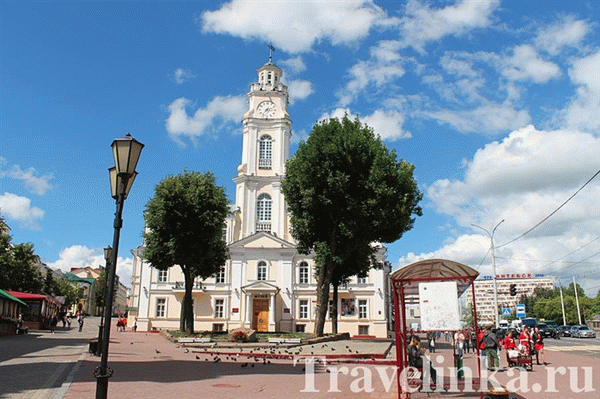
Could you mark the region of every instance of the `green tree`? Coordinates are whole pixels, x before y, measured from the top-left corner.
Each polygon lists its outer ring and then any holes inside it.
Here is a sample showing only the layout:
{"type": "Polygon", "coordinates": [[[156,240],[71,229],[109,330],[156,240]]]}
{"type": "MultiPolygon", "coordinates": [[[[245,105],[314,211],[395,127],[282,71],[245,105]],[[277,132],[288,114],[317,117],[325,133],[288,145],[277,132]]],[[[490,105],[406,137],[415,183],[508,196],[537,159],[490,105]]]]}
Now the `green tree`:
{"type": "Polygon", "coordinates": [[[327,312],[330,286],[333,282],[341,282],[344,278],[368,270],[377,248],[371,245],[375,242],[389,243],[395,241],[413,227],[414,216],[423,214],[418,204],[422,197],[413,175],[414,166],[402,160],[398,162],[394,151],[389,151],[369,127],[365,126],[357,119],[352,121],[345,116],[341,121],[335,118],[316,124],[306,142],[300,143],[298,151],[286,164],[286,176],[281,186],[291,214],[292,235],[297,240],[299,253],[314,253],[317,283],[317,309],[315,333],[322,337],[327,312]],[[344,268],[352,269],[345,273],[344,268]]]}
{"type": "Polygon", "coordinates": [[[107,291],[107,286],[106,288],[107,280],[107,275],[106,270],[103,270],[96,280],[95,285],[95,292],[94,292],[96,307],[100,308],[104,306],[104,301],[107,291]]]}
{"type": "Polygon", "coordinates": [[[204,173],[184,171],[181,175],[165,177],[155,188],[155,195],[146,205],[145,219],[148,230],[144,235],[146,243],[143,255],[157,270],[166,270],[175,265],[179,265],[185,278],[185,292],[182,306],[181,331],[193,333],[192,289],[195,277],[207,278],[215,274],[225,263],[228,257],[228,251],[222,236],[222,227],[228,212],[228,202],[223,187],[216,186],[214,176],[209,172],[204,173]]]}
{"type": "Polygon", "coordinates": [[[12,251],[11,237],[8,233],[9,230],[3,219],[0,216],[0,288],[5,289],[9,289],[11,286],[11,277],[13,272],[12,251]]]}
{"type": "Polygon", "coordinates": [[[65,301],[64,305],[63,305],[65,309],[69,309],[73,304],[77,303],[80,298],[79,291],[76,286],[69,281],[65,276],[56,280],[57,295],[65,297],[65,301]]]}
{"type": "Polygon", "coordinates": [[[10,276],[9,289],[28,292],[38,293],[42,291],[44,285],[42,276],[35,264],[39,263],[39,258],[34,251],[34,245],[31,243],[22,243],[14,246],[11,251],[12,255],[12,268],[10,276]]]}
{"type": "Polygon", "coordinates": [[[47,269],[45,277],[43,283],[43,292],[48,295],[58,295],[56,283],[53,274],[51,270],[47,269]]]}

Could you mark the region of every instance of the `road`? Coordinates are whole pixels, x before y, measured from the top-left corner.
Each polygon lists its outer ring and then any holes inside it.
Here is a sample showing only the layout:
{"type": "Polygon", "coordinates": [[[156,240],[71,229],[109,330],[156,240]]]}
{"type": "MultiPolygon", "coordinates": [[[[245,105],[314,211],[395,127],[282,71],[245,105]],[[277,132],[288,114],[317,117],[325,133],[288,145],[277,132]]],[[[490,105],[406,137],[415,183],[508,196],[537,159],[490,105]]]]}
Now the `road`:
{"type": "Polygon", "coordinates": [[[70,329],[59,327],[54,334],[47,331],[32,331],[26,336],[0,337],[0,399],[37,399],[62,398],[68,390],[70,380],[80,362],[88,351],[90,338],[97,336],[99,318],[86,318],[82,332],[78,332],[78,326],[75,320],[70,329]]]}
{"type": "Polygon", "coordinates": [[[595,357],[600,359],[600,338],[581,338],[561,337],[561,339],[557,340],[551,338],[547,338],[544,340],[546,351],[551,355],[552,352],[572,352],[581,355],[595,357]]]}

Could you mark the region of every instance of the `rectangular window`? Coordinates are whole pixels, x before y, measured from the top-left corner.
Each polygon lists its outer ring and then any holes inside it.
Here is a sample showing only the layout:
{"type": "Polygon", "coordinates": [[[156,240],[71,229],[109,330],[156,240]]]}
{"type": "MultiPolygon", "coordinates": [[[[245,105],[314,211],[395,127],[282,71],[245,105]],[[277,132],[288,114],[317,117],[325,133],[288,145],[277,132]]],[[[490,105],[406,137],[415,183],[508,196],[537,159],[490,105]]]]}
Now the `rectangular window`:
{"type": "Polygon", "coordinates": [[[367,278],[368,277],[358,277],[357,280],[358,284],[366,284],[368,283],[367,278]]]}
{"type": "Polygon", "coordinates": [[[156,317],[159,318],[165,318],[166,314],[166,298],[158,298],[156,302],[156,317]]]}
{"type": "Polygon", "coordinates": [[[358,301],[359,313],[359,317],[360,319],[364,319],[368,318],[367,304],[367,300],[360,300],[358,301]]]}
{"type": "Polygon", "coordinates": [[[301,264],[299,270],[299,283],[302,284],[308,284],[309,282],[309,268],[307,264],[301,264]]]}
{"type": "Polygon", "coordinates": [[[309,315],[308,317],[308,300],[300,300],[299,303],[299,318],[302,319],[308,319],[309,315]]]}
{"type": "Polygon", "coordinates": [[[224,330],[224,324],[220,323],[217,323],[212,325],[212,331],[215,332],[223,332],[224,330]]]}
{"type": "Polygon", "coordinates": [[[223,265],[219,270],[218,274],[217,272],[215,279],[217,284],[218,283],[225,283],[225,268],[223,265]]]}
{"type": "Polygon", "coordinates": [[[340,312],[341,316],[353,316],[356,314],[355,303],[355,299],[349,298],[342,298],[341,303],[341,307],[340,312]]]}
{"type": "Polygon", "coordinates": [[[358,328],[358,334],[361,335],[369,335],[369,326],[367,325],[359,325],[358,328]]]}
{"type": "Polygon", "coordinates": [[[263,281],[267,280],[267,266],[264,262],[260,262],[257,269],[257,280],[261,280],[263,281]]]}
{"type": "Polygon", "coordinates": [[[305,331],[306,325],[296,325],[296,332],[299,333],[304,333],[305,331]]]}
{"type": "Polygon", "coordinates": [[[168,271],[164,271],[160,270],[158,272],[157,278],[157,282],[162,283],[168,282],[167,281],[167,277],[168,271]]]}
{"type": "Polygon", "coordinates": [[[215,301],[214,318],[223,318],[224,316],[224,304],[225,300],[223,299],[216,299],[215,301]]]}
{"type": "Polygon", "coordinates": [[[222,230],[222,240],[226,242],[227,242],[227,229],[225,226],[222,230]]]}

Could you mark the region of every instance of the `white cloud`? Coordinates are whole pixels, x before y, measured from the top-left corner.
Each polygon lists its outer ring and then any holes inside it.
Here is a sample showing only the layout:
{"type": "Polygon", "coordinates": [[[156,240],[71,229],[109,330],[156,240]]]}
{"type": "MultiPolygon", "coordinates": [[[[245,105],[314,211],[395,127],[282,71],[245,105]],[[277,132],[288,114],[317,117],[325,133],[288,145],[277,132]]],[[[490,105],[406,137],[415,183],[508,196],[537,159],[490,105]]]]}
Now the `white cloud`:
{"type": "MultiPolygon", "coordinates": [[[[403,124],[405,120],[405,115],[397,111],[389,110],[384,110],[378,109],[373,114],[359,117],[362,123],[372,128],[376,134],[380,136],[384,140],[391,141],[395,141],[400,139],[413,137],[410,132],[403,130],[403,124]]],[[[341,119],[346,115],[352,120],[357,117],[347,108],[338,108],[330,113],[324,113],[319,119],[319,121],[335,118],[341,119]]]]}
{"type": "MultiPolygon", "coordinates": [[[[473,223],[490,225],[495,221],[506,219],[505,229],[512,225],[515,233],[535,224],[567,198],[598,169],[598,152],[600,140],[589,134],[576,131],[538,131],[531,125],[512,133],[500,142],[494,142],[477,151],[472,160],[467,163],[463,180],[438,180],[426,191],[438,212],[453,216],[462,227],[473,223]]],[[[594,203],[592,193],[600,190],[600,184],[596,183],[576,197],[567,209],[545,224],[550,231],[553,223],[561,222],[564,215],[570,216],[572,225],[589,221],[590,215],[597,220],[600,216],[594,203]]]]}
{"type": "Polygon", "coordinates": [[[308,52],[314,44],[326,40],[335,45],[353,43],[366,37],[372,27],[392,23],[384,11],[371,0],[361,0],[349,2],[335,2],[315,1],[289,2],[285,1],[265,2],[238,0],[232,0],[214,11],[204,12],[199,19],[203,31],[221,34],[227,34],[245,39],[256,39],[271,43],[276,47],[290,53],[308,52]]]}
{"type": "Polygon", "coordinates": [[[311,82],[306,80],[294,80],[288,83],[289,100],[292,105],[296,100],[303,100],[307,98],[311,94],[314,92],[311,82]]]}
{"type": "Polygon", "coordinates": [[[449,35],[460,36],[476,28],[484,28],[490,25],[492,13],[500,6],[500,0],[481,0],[477,1],[461,0],[452,5],[439,9],[432,9],[429,5],[416,0],[410,0],[406,6],[405,15],[401,20],[402,47],[411,47],[420,52],[424,52],[425,45],[430,41],[438,40],[449,35]]]}
{"type": "Polygon", "coordinates": [[[470,60],[463,60],[455,58],[450,53],[446,53],[440,60],[440,64],[445,71],[450,74],[460,77],[476,78],[481,74],[473,69],[473,62],[470,60]]]}
{"type": "MultiPolygon", "coordinates": [[[[26,170],[21,170],[20,165],[14,165],[9,171],[0,171],[0,177],[10,177],[22,181],[27,189],[31,192],[40,195],[44,194],[53,187],[48,182],[54,177],[51,175],[35,176],[36,172],[33,166],[26,170]]],[[[6,163],[6,159],[2,158],[2,164],[6,163]]]]}
{"type": "Polygon", "coordinates": [[[193,79],[196,77],[188,70],[180,68],[177,68],[174,73],[174,77],[175,81],[177,84],[181,84],[188,80],[193,79]]]}
{"type": "Polygon", "coordinates": [[[212,129],[215,129],[221,126],[214,126],[218,123],[222,124],[239,122],[240,116],[245,113],[247,106],[245,97],[239,96],[228,96],[226,97],[216,97],[207,104],[206,108],[199,108],[194,112],[193,116],[188,116],[186,108],[191,105],[191,101],[183,97],[174,101],[169,106],[170,115],[166,120],[165,127],[171,138],[177,142],[183,145],[182,136],[186,136],[194,142],[196,138],[205,134],[212,129]]]}
{"type": "Polygon", "coordinates": [[[572,82],[578,85],[575,96],[562,113],[563,124],[568,127],[589,130],[597,130],[600,126],[600,51],[586,57],[573,61],[569,74],[572,82]]]}
{"type": "Polygon", "coordinates": [[[295,56],[297,57],[289,58],[284,60],[278,61],[278,65],[287,70],[290,74],[294,74],[302,72],[306,70],[306,66],[301,56],[295,56]]]}
{"type": "Polygon", "coordinates": [[[544,83],[561,75],[560,68],[554,63],[541,59],[535,48],[529,45],[520,45],[513,48],[513,56],[503,58],[500,62],[501,74],[511,80],[520,81],[526,81],[530,80],[536,83],[544,83]]]}
{"type": "MultiPolygon", "coordinates": [[[[59,257],[55,262],[48,262],[47,265],[54,269],[59,269],[65,272],[70,272],[71,268],[83,268],[89,266],[94,268],[105,267],[106,263],[102,249],[89,248],[83,245],[74,245],[61,249],[59,257]]],[[[117,262],[117,274],[124,285],[131,285],[131,277],[133,269],[133,259],[130,257],[126,258],[122,257],[118,257],[117,262]]]]}
{"type": "Polygon", "coordinates": [[[349,81],[344,88],[337,93],[339,100],[338,105],[343,107],[353,102],[358,94],[367,89],[381,88],[392,81],[403,76],[405,72],[403,65],[404,59],[398,54],[398,42],[392,41],[380,41],[378,45],[371,48],[371,56],[369,60],[361,60],[350,68],[348,72],[349,81]]]}
{"type": "Polygon", "coordinates": [[[462,110],[456,111],[447,109],[438,111],[427,111],[419,112],[422,116],[436,120],[440,123],[446,123],[452,126],[461,133],[477,133],[485,135],[493,135],[514,129],[518,129],[530,123],[531,118],[526,110],[517,110],[510,103],[502,104],[487,103],[470,110],[462,110]]]}
{"type": "MultiPolygon", "coordinates": [[[[502,220],[506,220],[496,229],[495,239],[498,272],[531,272],[570,278],[574,275],[585,275],[591,263],[573,263],[591,256],[599,250],[599,241],[560,261],[552,263],[594,239],[600,230],[600,217],[597,200],[600,196],[600,180],[596,179],[591,182],[556,213],[530,233],[506,246],[501,245],[526,232],[555,210],[590,178],[598,169],[598,153],[600,138],[584,132],[563,130],[543,131],[530,126],[508,134],[501,142],[493,142],[478,150],[471,161],[466,162],[464,178],[452,180],[439,180],[426,189],[427,198],[437,212],[452,217],[458,226],[469,231],[456,236],[431,253],[409,254],[399,260],[400,266],[427,258],[443,258],[455,260],[476,268],[486,254],[490,244],[490,237],[470,224],[476,224],[490,231],[502,220]]],[[[489,254],[479,270],[484,274],[491,274],[491,258],[489,254]]]]}
{"type": "Polygon", "coordinates": [[[6,192],[0,196],[0,213],[8,218],[19,222],[24,226],[32,230],[39,230],[40,228],[37,222],[44,217],[45,211],[39,208],[31,205],[31,200],[28,198],[19,196],[11,193],[6,192]]]}
{"type": "Polygon", "coordinates": [[[587,22],[580,20],[576,20],[574,16],[568,16],[557,22],[539,30],[537,37],[535,39],[535,45],[541,50],[543,50],[553,55],[557,55],[566,47],[581,48],[581,43],[587,34],[591,32],[591,27],[587,22]]]}

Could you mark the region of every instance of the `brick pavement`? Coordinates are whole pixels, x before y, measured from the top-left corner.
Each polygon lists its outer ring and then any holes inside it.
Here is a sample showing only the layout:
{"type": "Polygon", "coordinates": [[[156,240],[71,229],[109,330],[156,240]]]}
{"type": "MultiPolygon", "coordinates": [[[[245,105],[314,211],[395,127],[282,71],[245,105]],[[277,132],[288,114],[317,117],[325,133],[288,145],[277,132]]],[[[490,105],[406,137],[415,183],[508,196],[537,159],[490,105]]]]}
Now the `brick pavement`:
{"type": "MultiPolygon", "coordinates": [[[[117,332],[112,326],[109,365],[115,371],[109,382],[109,399],[162,398],[262,398],[310,399],[319,398],[376,398],[389,399],[398,397],[393,367],[377,359],[367,359],[367,364],[350,363],[353,359],[327,360],[328,371],[317,364],[314,379],[302,369],[307,366],[301,363],[295,365],[292,361],[271,356],[272,350],[246,347],[238,350],[234,348],[203,348],[188,348],[174,344],[157,334],[147,333],[117,332]]],[[[302,353],[331,356],[358,351],[364,354],[382,354],[389,349],[389,343],[353,340],[303,346],[302,353]]],[[[65,397],[69,399],[94,398],[96,383],[91,371],[99,364],[99,358],[88,355],[82,362],[65,397]]],[[[523,394],[529,399],[561,398],[598,399],[597,392],[570,395],[568,380],[562,380],[557,385],[559,392],[548,395],[534,392],[523,394]]],[[[432,354],[436,367],[443,367],[446,371],[453,363],[452,350],[445,349],[432,354]]],[[[410,398],[480,397],[475,393],[435,393],[413,393],[410,398]]],[[[530,385],[536,383],[542,384],[545,371],[544,367],[535,367],[533,372],[524,374],[529,378],[530,385]]],[[[476,357],[472,354],[466,354],[465,365],[476,370],[476,357]]],[[[498,381],[505,385],[510,379],[509,372],[497,373],[498,381]]],[[[393,346],[386,362],[395,354],[393,346]]],[[[275,354],[286,354],[278,347],[275,354]]],[[[513,394],[510,398],[524,398],[513,394]]],[[[288,353],[300,348],[289,348],[288,353]]],[[[581,361],[573,358],[569,362],[581,361]]],[[[594,371],[597,378],[598,366],[594,371]]]]}

